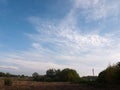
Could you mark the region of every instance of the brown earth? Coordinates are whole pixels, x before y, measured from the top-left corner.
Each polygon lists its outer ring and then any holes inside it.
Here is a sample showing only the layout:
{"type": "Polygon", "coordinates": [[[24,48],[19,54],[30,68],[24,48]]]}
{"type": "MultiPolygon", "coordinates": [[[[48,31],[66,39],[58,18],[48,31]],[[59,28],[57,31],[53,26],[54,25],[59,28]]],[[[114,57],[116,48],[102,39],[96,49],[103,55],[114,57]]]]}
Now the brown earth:
{"type": "Polygon", "coordinates": [[[59,82],[47,82],[49,83],[45,82],[40,82],[26,81],[14,81],[12,86],[4,86],[4,82],[2,81],[0,81],[0,90],[120,90],[120,89],[116,88],[108,88],[110,89],[101,88],[93,87],[89,85],[83,84],[73,84],[61,82],[57,83],[59,82]]]}

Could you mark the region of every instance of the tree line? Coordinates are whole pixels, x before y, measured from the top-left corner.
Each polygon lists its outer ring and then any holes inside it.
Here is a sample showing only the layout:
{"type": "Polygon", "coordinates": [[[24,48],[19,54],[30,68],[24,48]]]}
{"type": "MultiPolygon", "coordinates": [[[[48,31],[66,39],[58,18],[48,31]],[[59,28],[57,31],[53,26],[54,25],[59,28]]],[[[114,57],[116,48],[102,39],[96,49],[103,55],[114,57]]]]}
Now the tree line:
{"type": "Polygon", "coordinates": [[[8,73],[0,72],[0,77],[17,77],[17,75],[15,75],[8,73]]]}
{"type": "Polygon", "coordinates": [[[45,75],[40,75],[36,72],[33,73],[31,78],[31,76],[20,75],[16,75],[8,73],[0,72],[0,77],[6,77],[10,78],[8,77],[22,78],[26,80],[40,81],[45,82],[74,82],[79,80],[80,78],[79,74],[75,71],[77,70],[67,68],[62,70],[58,69],[49,69],[47,70],[45,75]]]}
{"type": "Polygon", "coordinates": [[[55,69],[51,69],[47,70],[45,75],[40,75],[36,72],[32,74],[33,80],[36,81],[43,81],[47,82],[45,81],[50,82],[74,82],[80,79],[80,77],[78,73],[77,74],[76,70],[71,69],[67,68],[62,70],[58,69],[57,70],[55,69]]]}
{"type": "Polygon", "coordinates": [[[27,77],[29,76],[21,75],[17,75],[13,74],[6,72],[8,73],[0,72],[0,77],[17,77],[24,78],[22,77],[27,77]]]}

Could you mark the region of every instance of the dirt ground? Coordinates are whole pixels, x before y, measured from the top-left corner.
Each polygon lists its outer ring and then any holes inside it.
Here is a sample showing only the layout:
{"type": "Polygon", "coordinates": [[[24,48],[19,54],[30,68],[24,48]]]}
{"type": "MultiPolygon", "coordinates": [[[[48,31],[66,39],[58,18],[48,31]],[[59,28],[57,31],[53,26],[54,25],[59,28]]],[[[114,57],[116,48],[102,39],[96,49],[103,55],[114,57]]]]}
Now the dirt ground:
{"type": "Polygon", "coordinates": [[[60,83],[56,82],[47,82],[49,83],[45,82],[40,82],[26,81],[14,81],[12,86],[4,86],[4,83],[2,82],[0,82],[0,90],[120,90],[120,89],[114,88],[108,88],[110,89],[102,88],[98,88],[83,84],[74,84],[59,82],[60,83]]]}

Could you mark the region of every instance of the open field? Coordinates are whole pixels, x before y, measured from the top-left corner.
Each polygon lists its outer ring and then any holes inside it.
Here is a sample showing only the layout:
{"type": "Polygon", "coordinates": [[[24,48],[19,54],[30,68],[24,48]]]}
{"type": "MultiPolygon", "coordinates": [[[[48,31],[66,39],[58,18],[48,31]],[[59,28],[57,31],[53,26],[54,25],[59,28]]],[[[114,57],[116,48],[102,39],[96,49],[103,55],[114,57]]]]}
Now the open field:
{"type": "MultiPolygon", "coordinates": [[[[50,83],[44,82],[46,83],[40,82],[26,81],[15,81],[12,86],[6,86],[2,85],[0,86],[0,90],[88,90],[87,88],[89,87],[87,87],[80,85],[76,84],[62,83],[52,83],[48,82],[50,83]]],[[[89,89],[90,90],[93,90],[93,88],[89,88],[89,89]]]]}
{"type": "Polygon", "coordinates": [[[97,88],[84,84],[73,84],[61,82],[40,82],[26,81],[13,81],[13,85],[11,86],[4,86],[4,83],[1,79],[0,84],[0,90],[120,90],[116,88],[108,88],[110,89],[104,88],[97,88]]]}

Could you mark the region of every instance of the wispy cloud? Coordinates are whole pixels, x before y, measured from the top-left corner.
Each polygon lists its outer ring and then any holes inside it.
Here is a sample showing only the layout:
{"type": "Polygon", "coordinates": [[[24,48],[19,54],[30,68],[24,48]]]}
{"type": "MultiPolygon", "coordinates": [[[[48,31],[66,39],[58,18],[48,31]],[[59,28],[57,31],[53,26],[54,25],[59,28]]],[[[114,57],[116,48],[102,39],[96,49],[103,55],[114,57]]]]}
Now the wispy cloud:
{"type": "Polygon", "coordinates": [[[115,17],[119,15],[119,9],[120,1],[118,0],[108,0],[110,1],[106,0],[75,0],[75,7],[78,8],[83,8],[84,11],[82,12],[86,15],[86,19],[89,20],[97,20],[104,19],[108,18],[112,16],[116,16],[115,17]]]}
{"type": "Polygon", "coordinates": [[[18,70],[19,68],[15,66],[10,66],[0,65],[0,68],[7,69],[18,70]]]}

